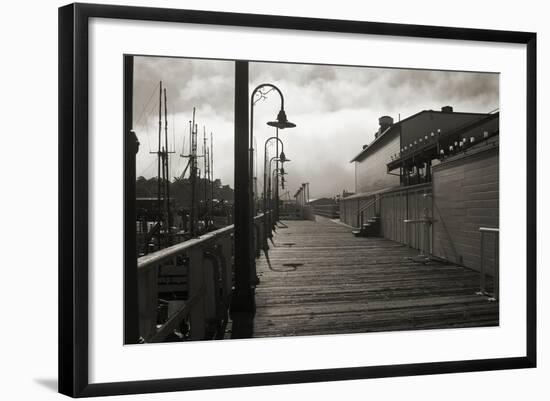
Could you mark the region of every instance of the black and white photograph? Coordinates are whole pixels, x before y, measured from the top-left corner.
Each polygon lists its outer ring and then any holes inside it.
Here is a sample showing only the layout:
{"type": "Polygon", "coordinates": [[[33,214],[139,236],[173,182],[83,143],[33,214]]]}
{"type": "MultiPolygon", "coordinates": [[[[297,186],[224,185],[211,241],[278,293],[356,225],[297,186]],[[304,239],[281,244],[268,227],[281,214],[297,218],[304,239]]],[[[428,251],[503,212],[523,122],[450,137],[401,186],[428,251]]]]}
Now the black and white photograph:
{"type": "Polygon", "coordinates": [[[273,2],[250,0],[103,0],[99,2],[31,1],[6,3],[2,15],[2,173],[2,277],[1,400],[58,401],[71,398],[162,401],[333,401],[338,400],[473,401],[546,401],[550,392],[550,316],[542,307],[549,304],[550,182],[543,171],[550,146],[550,90],[550,26],[544,2],[390,0],[381,2],[280,0],[273,2]]]}
{"type": "Polygon", "coordinates": [[[125,55],[125,164],[125,227],[136,228],[125,232],[125,292],[134,295],[124,306],[125,343],[135,344],[443,329],[469,330],[473,328],[499,326],[499,153],[500,73],[494,72],[439,70],[191,58],[148,55],[125,55]],[[245,160],[234,152],[239,137],[249,141],[245,160]],[[235,104],[245,105],[249,112],[247,121],[237,121],[235,104]]]}

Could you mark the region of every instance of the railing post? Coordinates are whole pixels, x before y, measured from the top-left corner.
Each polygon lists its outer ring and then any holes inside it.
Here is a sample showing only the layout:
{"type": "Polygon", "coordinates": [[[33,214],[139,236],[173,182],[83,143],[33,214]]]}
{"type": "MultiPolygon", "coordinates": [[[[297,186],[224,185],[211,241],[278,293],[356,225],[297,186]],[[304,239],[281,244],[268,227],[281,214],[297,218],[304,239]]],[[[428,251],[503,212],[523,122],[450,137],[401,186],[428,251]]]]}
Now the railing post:
{"type": "Polygon", "coordinates": [[[203,265],[203,251],[201,247],[196,247],[189,250],[188,256],[189,258],[189,275],[188,273],[189,300],[194,303],[190,313],[190,331],[191,339],[196,340],[201,340],[205,338],[206,330],[205,321],[206,319],[205,306],[205,296],[204,296],[206,289],[205,277],[203,265]]]}
{"type": "Polygon", "coordinates": [[[139,319],[139,335],[145,340],[147,340],[155,334],[157,319],[158,297],[158,283],[157,281],[159,265],[147,269],[143,269],[138,272],[138,294],[140,295],[138,299],[139,319]]]}
{"type": "Polygon", "coordinates": [[[217,284],[216,279],[217,275],[215,271],[217,265],[215,261],[216,255],[212,252],[210,252],[210,258],[203,258],[203,266],[202,264],[205,292],[203,297],[204,301],[205,321],[207,338],[212,338],[216,331],[216,322],[217,318],[216,303],[217,299],[216,288],[217,284]]]}
{"type": "Polygon", "coordinates": [[[361,224],[360,209],[361,209],[360,202],[360,198],[358,198],[357,203],[357,227],[361,228],[361,224]]]}
{"type": "Polygon", "coordinates": [[[481,231],[480,248],[481,252],[480,257],[480,292],[481,296],[486,294],[485,283],[485,261],[484,263],[485,257],[484,258],[485,252],[485,246],[484,248],[485,240],[484,231],[481,231]]]}
{"type": "Polygon", "coordinates": [[[480,235],[480,291],[476,293],[479,295],[489,296],[489,301],[494,301],[498,300],[499,294],[499,228],[493,228],[479,227],[480,235]],[[486,289],[485,264],[485,234],[492,234],[494,237],[494,246],[493,255],[494,259],[493,274],[493,292],[492,296],[486,289]]]}
{"type": "Polygon", "coordinates": [[[258,238],[257,243],[256,256],[259,257],[261,256],[261,251],[264,245],[264,231],[265,225],[264,227],[263,221],[265,214],[263,216],[258,219],[258,224],[257,222],[258,230],[258,238]]]}
{"type": "MultiPolygon", "coordinates": [[[[258,255],[259,245],[260,238],[259,237],[259,229],[257,219],[253,219],[253,246],[254,254],[257,258],[258,255]]],[[[253,283],[254,279],[255,272],[251,272],[251,279],[253,283]]]]}
{"type": "Polygon", "coordinates": [[[223,286],[224,302],[227,303],[229,302],[232,289],[232,250],[231,252],[232,243],[231,245],[232,240],[231,236],[226,236],[228,237],[223,237],[220,243],[221,253],[223,256],[222,276],[223,286]]]}

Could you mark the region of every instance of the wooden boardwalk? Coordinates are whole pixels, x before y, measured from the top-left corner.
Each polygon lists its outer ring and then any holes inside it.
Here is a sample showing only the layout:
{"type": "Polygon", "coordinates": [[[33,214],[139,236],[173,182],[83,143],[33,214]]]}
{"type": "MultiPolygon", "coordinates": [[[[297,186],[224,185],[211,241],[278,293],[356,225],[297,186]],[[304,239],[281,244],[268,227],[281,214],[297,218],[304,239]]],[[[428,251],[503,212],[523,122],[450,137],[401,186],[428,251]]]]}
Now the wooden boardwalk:
{"type": "Polygon", "coordinates": [[[263,255],[257,262],[257,270],[260,282],[256,289],[257,312],[254,321],[254,337],[332,334],[380,331],[483,326],[498,325],[498,302],[489,302],[484,298],[475,294],[479,284],[479,274],[463,267],[441,263],[419,264],[407,259],[419,252],[392,241],[380,238],[357,238],[352,235],[351,228],[325,218],[317,217],[317,221],[284,221],[285,228],[278,227],[267,257],[263,255]]]}

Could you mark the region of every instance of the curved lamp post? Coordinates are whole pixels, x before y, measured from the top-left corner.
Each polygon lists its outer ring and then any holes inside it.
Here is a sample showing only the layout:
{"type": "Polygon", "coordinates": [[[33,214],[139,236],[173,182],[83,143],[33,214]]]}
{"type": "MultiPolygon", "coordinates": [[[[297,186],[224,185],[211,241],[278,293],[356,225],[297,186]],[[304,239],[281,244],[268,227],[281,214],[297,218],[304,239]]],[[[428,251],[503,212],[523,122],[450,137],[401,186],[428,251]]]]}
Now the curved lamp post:
{"type": "Polygon", "coordinates": [[[281,139],[276,136],[274,136],[269,138],[265,141],[264,148],[264,161],[263,184],[263,211],[265,214],[266,208],[266,192],[267,173],[271,170],[267,170],[267,146],[269,142],[275,139],[279,143],[281,144],[281,153],[279,157],[282,161],[283,157],[284,157],[286,161],[286,158],[284,154],[284,144],[281,139]]]}
{"type": "MultiPolygon", "coordinates": [[[[266,83],[262,83],[255,88],[252,92],[250,100],[250,113],[249,162],[249,176],[250,182],[253,182],[254,172],[254,147],[253,143],[254,137],[254,100],[257,93],[260,93],[262,99],[270,90],[274,90],[279,94],[281,101],[280,111],[278,113],[276,121],[271,121],[267,123],[270,126],[277,128],[277,139],[278,137],[278,129],[294,128],[296,125],[288,121],[284,107],[284,97],[279,88],[272,84],[266,83]],[[263,88],[270,88],[268,92],[263,93],[259,91],[263,88]]],[[[249,216],[249,222],[251,228],[254,224],[254,217],[256,213],[254,197],[254,191],[252,185],[249,185],[249,203],[250,207],[249,216]]],[[[256,266],[253,261],[251,272],[257,284],[259,283],[259,279],[256,273],[256,266]]],[[[278,152],[278,141],[277,143],[277,154],[278,152]]],[[[250,260],[254,261],[253,256],[250,260]]]]}
{"type": "MultiPolygon", "coordinates": [[[[271,197],[272,187],[272,179],[273,173],[274,173],[280,170],[276,167],[272,171],[272,164],[270,164],[274,161],[283,163],[291,161],[291,160],[286,158],[286,156],[282,150],[280,156],[275,156],[271,158],[268,164],[268,191],[267,193],[269,197],[270,202],[269,203],[268,208],[271,209],[271,201],[272,195],[271,197]]],[[[278,189],[275,187],[273,192],[277,193],[276,189],[278,189]]],[[[273,184],[278,186],[278,183],[273,184]]]]}
{"type": "MultiPolygon", "coordinates": [[[[279,176],[281,177],[282,189],[284,189],[284,186],[285,180],[284,176],[289,174],[285,172],[284,167],[278,168],[280,169],[274,168],[271,174],[272,179],[273,177],[273,182],[275,182],[276,187],[275,187],[272,195],[273,195],[274,202],[277,204],[279,203],[278,194],[279,176]]],[[[287,159],[286,161],[291,161],[287,159]]],[[[270,195],[270,200],[271,198],[271,193],[270,195]]]]}
{"type": "MultiPolygon", "coordinates": [[[[268,83],[262,83],[255,88],[252,92],[250,102],[250,118],[249,161],[249,175],[251,179],[254,175],[254,156],[253,137],[254,123],[253,125],[254,117],[254,106],[255,102],[254,99],[257,93],[263,88],[270,88],[269,91],[274,90],[279,94],[281,101],[281,107],[276,120],[267,122],[267,125],[277,128],[277,133],[276,137],[278,138],[278,129],[294,128],[296,125],[288,120],[284,108],[284,97],[279,88],[272,84],[268,83]]],[[[254,196],[252,188],[250,191],[250,204],[254,205],[254,196]]],[[[254,207],[252,207],[251,219],[255,214],[254,207]]],[[[276,152],[278,154],[278,142],[276,152]]]]}

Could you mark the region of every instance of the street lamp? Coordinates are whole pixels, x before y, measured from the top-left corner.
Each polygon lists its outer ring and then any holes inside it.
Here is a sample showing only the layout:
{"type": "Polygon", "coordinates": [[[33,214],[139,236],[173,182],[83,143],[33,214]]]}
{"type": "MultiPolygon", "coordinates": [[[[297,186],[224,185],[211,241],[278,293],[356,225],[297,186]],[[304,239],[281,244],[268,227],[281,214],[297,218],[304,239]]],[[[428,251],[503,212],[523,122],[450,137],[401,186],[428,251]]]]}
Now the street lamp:
{"type": "Polygon", "coordinates": [[[275,204],[279,203],[279,199],[276,196],[278,192],[277,189],[279,183],[278,179],[280,175],[282,178],[281,182],[284,190],[284,181],[285,183],[284,175],[287,175],[286,171],[285,173],[283,166],[279,169],[275,168],[271,171],[270,182],[272,177],[274,184],[276,187],[271,190],[271,183],[270,186],[270,191],[269,196],[271,200],[273,197],[275,204]]]}
{"type": "MultiPolygon", "coordinates": [[[[284,164],[286,162],[290,162],[291,160],[287,158],[283,151],[279,156],[279,157],[275,156],[271,158],[268,164],[269,169],[268,170],[269,177],[268,178],[268,190],[267,194],[269,195],[269,199],[271,200],[272,185],[272,175],[280,170],[276,167],[273,171],[271,165],[272,161],[280,162],[284,164]]],[[[278,186],[278,179],[278,174],[273,181],[277,180],[276,184],[275,182],[274,185],[278,186]]],[[[277,187],[275,187],[273,192],[275,192],[275,198],[278,193],[277,187]]],[[[278,203],[278,199],[276,197],[276,204],[278,203]]],[[[269,209],[271,209],[271,204],[269,204],[269,209]]],[[[281,169],[285,172],[283,166],[281,169]]]]}
{"type": "Polygon", "coordinates": [[[267,171],[267,146],[269,142],[273,140],[277,140],[277,144],[281,142],[281,146],[282,150],[279,157],[282,162],[286,161],[286,157],[284,153],[284,142],[276,136],[268,138],[265,142],[264,147],[264,157],[263,190],[263,210],[265,214],[266,208],[266,193],[267,171]]]}
{"type": "MultiPolygon", "coordinates": [[[[276,138],[278,139],[278,129],[292,128],[296,126],[294,123],[288,121],[284,107],[284,97],[279,88],[272,84],[268,83],[264,83],[259,85],[252,91],[250,103],[250,134],[249,147],[249,176],[251,180],[254,175],[253,167],[254,165],[253,131],[254,127],[253,120],[254,122],[254,106],[255,102],[254,100],[257,93],[261,93],[261,98],[264,98],[269,91],[274,90],[279,94],[281,101],[281,106],[277,116],[276,121],[271,121],[267,123],[268,125],[277,128],[276,138]],[[269,88],[269,90],[264,93],[260,91],[264,88],[269,88]]],[[[252,190],[250,187],[250,204],[254,206],[254,195],[252,190]]],[[[254,208],[252,207],[251,220],[255,214],[254,208]]],[[[276,153],[278,154],[278,143],[277,141],[276,153]]]]}

